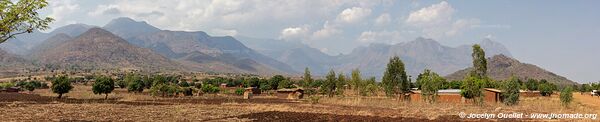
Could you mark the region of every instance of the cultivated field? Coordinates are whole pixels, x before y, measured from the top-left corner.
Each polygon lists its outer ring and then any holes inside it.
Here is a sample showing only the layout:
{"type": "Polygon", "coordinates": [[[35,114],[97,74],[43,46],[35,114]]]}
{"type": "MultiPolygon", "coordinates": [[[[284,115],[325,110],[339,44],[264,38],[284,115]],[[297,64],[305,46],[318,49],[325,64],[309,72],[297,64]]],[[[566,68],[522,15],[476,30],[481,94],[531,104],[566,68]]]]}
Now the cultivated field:
{"type": "MultiPolygon", "coordinates": [[[[246,100],[239,96],[233,95],[211,94],[200,96],[168,98],[154,97],[145,92],[136,94],[128,92],[124,89],[117,89],[110,94],[108,100],[104,100],[104,95],[93,95],[90,86],[75,85],[75,88],[61,99],[56,99],[56,94],[51,93],[50,89],[38,89],[33,92],[9,93],[0,93],[0,118],[4,121],[251,121],[255,120],[264,121],[399,121],[403,120],[410,121],[451,121],[464,120],[457,115],[461,112],[470,113],[511,113],[515,112],[530,113],[600,113],[600,98],[574,93],[575,101],[567,108],[560,106],[558,95],[546,97],[522,98],[518,106],[507,106],[500,104],[490,104],[482,106],[444,103],[430,104],[416,102],[408,103],[384,97],[356,97],[352,96],[328,98],[321,96],[318,103],[312,104],[309,96],[302,100],[293,100],[279,99],[273,96],[263,95],[254,97],[254,99],[246,100]]],[[[496,121],[498,120],[474,119],[465,119],[472,121],[496,121]]],[[[598,121],[589,119],[575,119],[575,121],[598,121]]],[[[529,121],[542,121],[533,119],[529,121]]]]}

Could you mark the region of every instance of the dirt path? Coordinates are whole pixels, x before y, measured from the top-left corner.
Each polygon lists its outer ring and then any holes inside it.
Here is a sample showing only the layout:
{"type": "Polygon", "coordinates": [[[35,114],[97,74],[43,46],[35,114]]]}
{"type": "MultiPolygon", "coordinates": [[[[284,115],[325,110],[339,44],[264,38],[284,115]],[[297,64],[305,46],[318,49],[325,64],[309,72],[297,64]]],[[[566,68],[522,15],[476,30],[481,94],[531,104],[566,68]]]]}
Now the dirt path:
{"type": "Polygon", "coordinates": [[[591,96],[588,94],[590,93],[581,95],[581,94],[577,92],[578,93],[573,93],[574,102],[575,101],[585,105],[592,107],[595,107],[596,112],[600,114],[600,97],[596,96],[591,96]]]}

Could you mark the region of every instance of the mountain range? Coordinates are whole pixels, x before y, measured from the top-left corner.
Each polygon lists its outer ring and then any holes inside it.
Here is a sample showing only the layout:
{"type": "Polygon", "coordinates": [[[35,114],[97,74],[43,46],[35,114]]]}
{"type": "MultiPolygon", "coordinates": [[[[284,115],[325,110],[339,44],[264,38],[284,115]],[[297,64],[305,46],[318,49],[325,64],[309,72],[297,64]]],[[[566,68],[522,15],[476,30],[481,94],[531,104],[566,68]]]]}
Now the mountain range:
{"type": "MultiPolygon", "coordinates": [[[[151,70],[198,71],[209,72],[236,73],[248,73],[264,75],[282,74],[293,75],[299,75],[307,66],[315,76],[322,76],[332,69],[338,71],[350,71],[356,68],[360,69],[364,76],[375,76],[380,78],[390,57],[399,56],[405,64],[407,73],[412,76],[416,76],[425,69],[430,69],[442,75],[448,75],[471,66],[471,45],[466,45],[454,47],[445,46],[432,39],[418,38],[412,41],[393,44],[383,44],[375,43],[358,47],[349,53],[331,56],[300,42],[275,39],[265,39],[242,36],[233,37],[229,36],[211,36],[201,31],[179,31],[163,30],[142,21],[138,21],[128,18],[118,18],[101,27],[82,24],[72,24],[58,28],[51,32],[47,33],[37,31],[33,33],[21,35],[0,45],[0,49],[6,50],[6,54],[14,54],[18,57],[42,65],[54,65],[62,67],[85,69],[105,68],[109,69],[120,68],[129,68],[151,70]]],[[[485,38],[479,43],[484,49],[488,57],[501,54],[510,59],[511,53],[501,44],[485,38]]]]}
{"type": "MultiPolygon", "coordinates": [[[[402,59],[406,66],[407,71],[411,76],[416,76],[425,69],[430,69],[442,75],[447,75],[454,72],[471,66],[471,52],[472,50],[470,45],[466,45],[455,47],[444,46],[432,39],[418,38],[412,41],[390,45],[391,44],[382,44],[376,43],[356,48],[348,54],[344,54],[332,56],[323,53],[317,49],[308,46],[298,42],[289,42],[284,40],[264,39],[260,39],[245,37],[239,37],[242,42],[251,48],[282,62],[286,62],[296,70],[301,71],[308,66],[315,74],[323,75],[331,69],[339,71],[350,71],[358,67],[364,75],[381,77],[389,58],[396,55],[402,59]]],[[[512,54],[501,44],[488,39],[484,39],[479,44],[485,49],[487,56],[502,54],[510,56],[512,54]]]]}

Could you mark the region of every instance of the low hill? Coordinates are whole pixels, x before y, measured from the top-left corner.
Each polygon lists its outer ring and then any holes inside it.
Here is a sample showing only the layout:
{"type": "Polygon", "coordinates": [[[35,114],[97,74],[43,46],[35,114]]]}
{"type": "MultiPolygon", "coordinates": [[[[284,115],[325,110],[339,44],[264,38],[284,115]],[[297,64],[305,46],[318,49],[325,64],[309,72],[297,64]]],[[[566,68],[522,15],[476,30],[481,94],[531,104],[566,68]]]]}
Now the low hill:
{"type": "MultiPolygon", "coordinates": [[[[514,75],[515,76],[522,80],[530,79],[545,79],[549,82],[553,83],[560,86],[573,85],[577,83],[570,80],[564,77],[555,74],[532,64],[522,63],[515,59],[508,57],[504,55],[497,55],[487,59],[488,63],[487,65],[488,69],[488,76],[496,80],[504,80],[508,79],[514,75]]],[[[445,77],[449,80],[462,80],[472,68],[468,68],[455,72],[445,77]]]]}

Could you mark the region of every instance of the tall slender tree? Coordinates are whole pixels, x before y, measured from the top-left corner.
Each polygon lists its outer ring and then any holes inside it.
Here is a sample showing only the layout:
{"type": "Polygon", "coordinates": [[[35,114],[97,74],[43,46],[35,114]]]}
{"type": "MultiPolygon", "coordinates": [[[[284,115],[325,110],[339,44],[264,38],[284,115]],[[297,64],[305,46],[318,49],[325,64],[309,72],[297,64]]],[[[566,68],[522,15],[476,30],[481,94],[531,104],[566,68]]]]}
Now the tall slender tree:
{"type": "Polygon", "coordinates": [[[472,55],[473,61],[473,67],[474,69],[472,70],[470,75],[471,75],[477,78],[482,79],[485,77],[486,77],[487,69],[487,61],[485,57],[485,53],[483,49],[478,44],[474,44],[476,45],[473,45],[473,51],[472,55]]]}
{"type": "Polygon", "coordinates": [[[339,95],[343,95],[344,89],[345,91],[345,87],[343,87],[347,84],[346,77],[343,72],[340,72],[338,75],[338,76],[336,84],[336,93],[339,95]]]}
{"type": "Polygon", "coordinates": [[[350,83],[353,90],[357,91],[357,93],[360,93],[361,89],[359,88],[364,84],[361,84],[362,80],[360,75],[361,75],[359,70],[358,68],[353,70],[352,71],[351,75],[351,79],[350,83]]]}
{"type": "Polygon", "coordinates": [[[305,70],[303,78],[303,80],[305,83],[306,84],[311,84],[313,81],[311,74],[311,73],[308,67],[306,67],[305,70]]]}
{"type": "MultiPolygon", "coordinates": [[[[408,76],[406,75],[405,68],[403,63],[398,56],[393,56],[395,57],[392,57],[387,65],[386,72],[385,70],[384,75],[382,79],[382,83],[386,94],[388,96],[395,96],[399,94],[404,94],[410,92],[410,81],[408,80],[408,76]]],[[[404,97],[402,98],[408,98],[406,97],[402,96],[404,97]]]]}
{"type": "Polygon", "coordinates": [[[326,79],[322,86],[321,86],[324,93],[330,97],[333,97],[334,94],[336,89],[336,83],[337,81],[335,72],[334,72],[332,68],[326,76],[326,79]]]}
{"type": "Polygon", "coordinates": [[[483,88],[489,84],[489,79],[486,74],[487,72],[487,62],[485,58],[485,53],[483,49],[477,44],[476,44],[472,46],[473,48],[472,56],[473,60],[473,69],[465,78],[462,85],[461,90],[461,95],[466,98],[475,100],[473,101],[477,103],[481,105],[483,101],[483,97],[482,88],[483,88]],[[477,98],[479,99],[474,99],[472,98],[477,98]]]}

